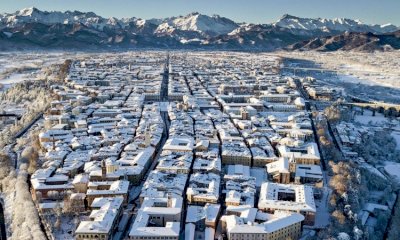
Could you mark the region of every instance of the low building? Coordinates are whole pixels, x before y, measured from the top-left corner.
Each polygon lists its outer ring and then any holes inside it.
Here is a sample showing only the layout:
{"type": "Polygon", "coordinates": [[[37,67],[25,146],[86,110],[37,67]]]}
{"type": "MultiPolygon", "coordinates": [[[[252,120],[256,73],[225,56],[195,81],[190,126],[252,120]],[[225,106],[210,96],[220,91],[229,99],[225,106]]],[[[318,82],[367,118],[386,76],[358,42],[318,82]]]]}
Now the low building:
{"type": "Polygon", "coordinates": [[[220,176],[214,173],[195,173],[190,176],[189,185],[186,193],[189,204],[198,204],[213,203],[217,203],[220,195],[219,191],[220,187],[220,176]]]}
{"type": "Polygon", "coordinates": [[[168,150],[176,152],[192,152],[194,148],[194,142],[193,138],[182,138],[174,137],[169,139],[168,139],[163,147],[163,150],[168,150]]]}
{"type": "Polygon", "coordinates": [[[294,158],[297,164],[304,164],[319,165],[320,163],[320,154],[318,148],[316,144],[312,142],[313,143],[308,143],[296,146],[292,146],[280,145],[277,148],[278,151],[281,157],[294,158]]]}
{"type": "MultiPolygon", "coordinates": [[[[185,230],[188,231],[188,236],[185,236],[185,239],[191,240],[196,239],[200,239],[205,232],[207,228],[216,229],[217,224],[217,220],[219,216],[221,207],[219,204],[207,204],[204,206],[197,206],[189,205],[187,211],[186,219],[185,230]],[[188,237],[191,235],[193,237],[188,237]]],[[[209,239],[208,237],[204,239],[209,239]]]]}
{"type": "Polygon", "coordinates": [[[256,178],[251,176],[250,175],[250,170],[248,166],[236,165],[234,166],[228,166],[228,171],[224,178],[225,184],[223,192],[225,195],[225,204],[228,206],[240,206],[244,205],[254,207],[256,188],[256,178]]]}
{"type": "Polygon", "coordinates": [[[284,211],[277,211],[273,214],[263,212],[259,209],[248,206],[241,206],[237,207],[233,206],[228,206],[226,210],[226,215],[221,217],[220,224],[222,232],[227,234],[229,240],[240,240],[244,239],[267,240],[273,239],[274,240],[299,239],[301,235],[302,222],[305,218],[301,214],[284,211]]]}
{"type": "Polygon", "coordinates": [[[222,164],[230,165],[234,165],[237,164],[242,165],[251,166],[252,160],[251,152],[250,151],[247,147],[244,142],[238,141],[234,141],[236,142],[224,142],[222,145],[222,151],[221,156],[222,160],[222,164]]]}
{"type": "Polygon", "coordinates": [[[133,240],[140,239],[154,240],[165,239],[178,240],[181,228],[182,198],[180,197],[171,197],[169,196],[164,198],[145,198],[141,207],[137,215],[129,233],[129,239],[133,240]]]}
{"type": "Polygon", "coordinates": [[[305,185],[282,184],[266,182],[262,184],[259,198],[258,207],[261,210],[272,213],[276,211],[287,211],[299,213],[305,217],[304,224],[310,225],[314,225],[315,216],[316,210],[316,206],[314,200],[313,187],[305,185]]]}
{"type": "Polygon", "coordinates": [[[117,181],[111,181],[93,182],[89,182],[88,186],[89,190],[88,188],[86,195],[87,195],[87,200],[89,205],[93,202],[95,198],[102,197],[115,197],[120,196],[122,197],[124,201],[122,202],[126,203],[127,201],[128,190],[129,186],[129,182],[124,180],[119,180],[117,181]]]}
{"type": "Polygon", "coordinates": [[[269,176],[269,178],[275,182],[288,184],[291,180],[291,165],[296,163],[292,163],[286,158],[279,158],[277,161],[270,163],[266,165],[266,169],[269,176]]]}
{"type": "Polygon", "coordinates": [[[167,172],[178,173],[189,174],[193,159],[193,155],[192,152],[187,152],[179,151],[177,152],[169,150],[163,150],[158,160],[158,164],[156,169],[162,172],[167,172]]]}
{"type": "Polygon", "coordinates": [[[209,172],[220,173],[221,171],[221,160],[219,156],[219,153],[218,148],[217,148],[204,152],[200,152],[196,151],[195,156],[195,158],[192,169],[193,169],[193,172],[209,172]]]}
{"type": "Polygon", "coordinates": [[[319,182],[323,180],[323,174],[320,166],[318,165],[296,165],[295,180],[296,183],[306,184],[307,183],[315,183],[319,182]]]}
{"type": "Polygon", "coordinates": [[[151,198],[152,197],[165,197],[170,194],[172,197],[179,196],[183,195],[186,184],[188,178],[188,174],[168,173],[162,172],[158,170],[151,171],[142,188],[140,196],[140,201],[143,202],[144,198],[147,197],[151,198]]]}
{"type": "Polygon", "coordinates": [[[118,224],[118,222],[121,212],[122,206],[124,199],[121,197],[112,197],[108,198],[95,198],[91,204],[92,211],[89,216],[89,220],[80,222],[78,227],[75,232],[75,236],[77,240],[94,239],[106,239],[104,240],[112,239],[113,235],[118,224]]]}

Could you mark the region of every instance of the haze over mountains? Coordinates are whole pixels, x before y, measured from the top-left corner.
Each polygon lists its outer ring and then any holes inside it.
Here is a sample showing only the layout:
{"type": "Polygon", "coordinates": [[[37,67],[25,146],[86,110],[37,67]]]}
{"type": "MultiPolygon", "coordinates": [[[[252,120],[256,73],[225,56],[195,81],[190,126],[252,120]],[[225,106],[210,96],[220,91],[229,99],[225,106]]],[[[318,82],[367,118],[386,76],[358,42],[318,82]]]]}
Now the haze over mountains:
{"type": "Polygon", "coordinates": [[[391,24],[379,25],[371,25],[365,24],[358,20],[340,18],[334,19],[312,18],[301,18],[289,15],[285,15],[275,22],[268,24],[237,23],[227,18],[216,15],[208,16],[196,12],[183,16],[146,20],[138,18],[104,18],[92,12],[83,13],[78,11],[56,12],[41,11],[35,8],[26,8],[11,14],[0,14],[0,50],[7,50],[41,48],[68,49],[146,48],[214,49],[233,50],[271,51],[277,49],[300,50],[319,50],[324,51],[347,50],[367,51],[400,49],[400,28],[391,24]]]}

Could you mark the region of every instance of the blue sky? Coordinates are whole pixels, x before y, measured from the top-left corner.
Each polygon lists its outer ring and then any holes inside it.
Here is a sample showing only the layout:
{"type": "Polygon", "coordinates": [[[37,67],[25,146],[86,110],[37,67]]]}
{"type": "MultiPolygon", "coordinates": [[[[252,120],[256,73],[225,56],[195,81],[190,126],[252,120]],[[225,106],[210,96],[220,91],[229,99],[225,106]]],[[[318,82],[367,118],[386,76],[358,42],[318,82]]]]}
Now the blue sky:
{"type": "Polygon", "coordinates": [[[183,15],[195,11],[206,14],[218,14],[222,16],[230,18],[238,22],[267,23],[271,22],[277,19],[285,13],[302,17],[323,17],[327,18],[344,17],[359,19],[367,23],[377,23],[381,24],[389,22],[400,26],[400,0],[196,0],[88,0],[0,0],[0,13],[11,12],[27,7],[34,6],[42,10],[69,10],[92,11],[102,16],[107,17],[113,16],[118,17],[127,17],[156,18],[183,15]]]}

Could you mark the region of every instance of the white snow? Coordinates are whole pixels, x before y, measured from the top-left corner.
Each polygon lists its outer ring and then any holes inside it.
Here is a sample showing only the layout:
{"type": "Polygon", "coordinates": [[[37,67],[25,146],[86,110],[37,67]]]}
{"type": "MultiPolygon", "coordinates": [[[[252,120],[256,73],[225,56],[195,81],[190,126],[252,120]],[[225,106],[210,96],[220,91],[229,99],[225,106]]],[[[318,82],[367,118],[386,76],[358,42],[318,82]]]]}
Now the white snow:
{"type": "Polygon", "coordinates": [[[190,43],[193,42],[201,42],[201,39],[197,38],[193,38],[195,39],[181,39],[180,42],[184,44],[190,43]]]}
{"type": "Polygon", "coordinates": [[[330,194],[330,190],[327,188],[322,188],[322,195],[321,199],[315,199],[315,203],[317,208],[317,210],[315,218],[315,222],[314,227],[320,227],[322,228],[328,226],[329,224],[330,215],[328,206],[329,202],[328,204],[330,194]]]}
{"type": "Polygon", "coordinates": [[[262,183],[267,181],[267,177],[266,173],[265,168],[258,168],[252,167],[254,168],[250,168],[250,174],[251,176],[256,178],[256,187],[261,187],[262,183]]]}
{"type": "Polygon", "coordinates": [[[7,32],[3,32],[9,39],[13,34],[14,33],[7,32]]]}
{"type": "Polygon", "coordinates": [[[372,111],[366,110],[364,110],[364,115],[356,115],[355,117],[355,121],[359,123],[367,125],[371,122],[374,124],[380,124],[384,123],[388,121],[388,119],[384,117],[381,113],[376,112],[374,117],[373,115],[372,117],[372,111]]]}
{"type": "Polygon", "coordinates": [[[1,90],[7,89],[13,85],[20,82],[27,80],[34,80],[42,78],[46,75],[43,69],[51,65],[56,64],[60,64],[68,58],[69,53],[57,52],[53,52],[44,54],[40,53],[26,51],[17,54],[8,52],[2,54],[0,61],[0,84],[4,86],[1,90]]]}
{"type": "Polygon", "coordinates": [[[320,64],[321,68],[335,71],[338,75],[339,81],[345,81],[355,83],[359,83],[371,85],[391,87],[392,88],[400,88],[400,51],[386,52],[365,53],[353,52],[350,54],[344,51],[325,53],[310,51],[303,52],[291,52],[286,54],[283,52],[279,53],[290,58],[295,57],[312,61],[320,64]]]}
{"type": "Polygon", "coordinates": [[[386,164],[384,168],[385,172],[398,181],[400,181],[400,163],[398,163],[386,162],[386,164]]]}
{"type": "Polygon", "coordinates": [[[162,22],[154,32],[167,32],[175,29],[187,31],[193,31],[201,33],[211,33],[216,35],[229,33],[238,27],[238,25],[232,21],[221,17],[217,15],[211,16],[204,15],[197,13],[192,13],[186,16],[166,19],[162,22]]]}
{"type": "Polygon", "coordinates": [[[344,82],[348,82],[356,84],[361,83],[371,85],[378,85],[375,82],[363,79],[358,78],[357,76],[351,75],[338,75],[338,81],[344,82]]]}
{"type": "Polygon", "coordinates": [[[163,19],[154,19],[146,20],[134,18],[124,18],[118,19],[113,17],[109,18],[104,18],[91,12],[65,11],[67,12],[51,11],[41,11],[32,7],[23,9],[12,14],[0,14],[0,19],[4,19],[8,27],[15,26],[28,22],[39,22],[47,24],[54,24],[59,23],[63,24],[80,23],[100,30],[107,26],[113,28],[123,28],[132,23],[140,27],[144,25],[147,21],[157,25],[156,33],[169,33],[175,30],[175,29],[185,31],[193,31],[201,33],[209,33],[217,35],[229,33],[238,27],[236,23],[226,18],[221,17],[217,15],[209,16],[196,13],[192,13],[185,16],[174,17],[163,19]]]}
{"type": "Polygon", "coordinates": [[[1,91],[3,91],[9,88],[15,84],[21,82],[22,82],[28,79],[28,77],[27,79],[28,74],[18,74],[14,73],[9,77],[5,79],[0,80],[0,84],[2,85],[1,91]]]}
{"type": "Polygon", "coordinates": [[[285,28],[293,29],[308,30],[320,30],[324,31],[328,30],[332,30],[346,32],[344,31],[355,32],[374,32],[379,33],[392,32],[398,30],[398,28],[392,24],[376,25],[368,25],[363,23],[359,20],[355,20],[344,18],[337,18],[331,19],[319,18],[315,19],[311,18],[301,18],[288,15],[284,15],[283,17],[273,24],[273,25],[285,28]]]}
{"type": "MultiPolygon", "coordinates": [[[[74,217],[64,216],[62,216],[61,219],[61,224],[60,229],[53,232],[53,237],[54,235],[55,239],[73,239],[73,235],[76,228],[76,223],[74,217]]],[[[81,215],[80,220],[86,220],[86,217],[81,215]]],[[[53,218],[54,222],[57,221],[55,220],[57,219],[53,218]]]]}
{"type": "Polygon", "coordinates": [[[367,170],[371,173],[376,175],[376,176],[380,177],[385,180],[387,180],[387,177],[383,174],[376,168],[369,164],[365,162],[364,163],[360,165],[362,167],[367,170]]]}
{"type": "Polygon", "coordinates": [[[39,22],[47,24],[52,24],[59,23],[63,24],[70,23],[80,23],[100,29],[106,25],[113,26],[119,26],[123,25],[123,21],[116,19],[109,19],[103,18],[91,12],[85,13],[80,12],[76,11],[73,12],[69,11],[63,12],[53,11],[49,12],[45,11],[41,11],[33,7],[29,7],[31,8],[26,8],[16,12],[17,13],[0,15],[0,17],[5,18],[8,26],[15,26],[22,23],[29,22],[39,22]]]}
{"type": "Polygon", "coordinates": [[[26,80],[26,78],[27,74],[13,73],[15,74],[13,74],[8,78],[4,79],[0,81],[1,84],[13,84],[21,82],[25,80],[26,80]]]}

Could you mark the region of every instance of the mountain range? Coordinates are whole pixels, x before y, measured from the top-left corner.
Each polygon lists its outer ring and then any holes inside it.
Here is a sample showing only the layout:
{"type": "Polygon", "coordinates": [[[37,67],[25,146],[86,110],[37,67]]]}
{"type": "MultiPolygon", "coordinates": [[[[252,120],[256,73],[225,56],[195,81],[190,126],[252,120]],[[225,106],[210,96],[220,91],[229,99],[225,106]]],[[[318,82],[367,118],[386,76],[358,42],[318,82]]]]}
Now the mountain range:
{"type": "Polygon", "coordinates": [[[67,11],[63,12],[46,12],[33,7],[23,9],[13,13],[0,14],[0,50],[37,49],[109,49],[161,48],[178,49],[209,49],[263,51],[270,51],[279,49],[294,50],[318,50],[322,51],[349,50],[367,51],[399,49],[399,34],[400,28],[391,24],[379,25],[367,25],[358,20],[342,18],[331,19],[317,18],[301,18],[285,14],[275,22],[268,24],[237,23],[227,18],[216,15],[209,16],[194,12],[187,15],[160,19],[120,18],[104,18],[92,12],[67,11]],[[347,43],[353,46],[346,47],[347,43]],[[337,45],[342,47],[331,47],[337,45]]]}
{"type": "Polygon", "coordinates": [[[359,51],[363,52],[384,51],[390,51],[400,49],[400,30],[392,33],[379,34],[375,34],[370,32],[366,33],[360,33],[348,32],[339,35],[326,37],[316,38],[296,43],[287,47],[287,50],[296,50],[307,51],[311,50],[324,51],[335,51],[339,50],[346,51],[359,51]]]}

